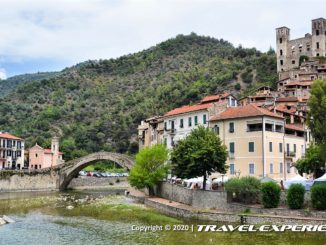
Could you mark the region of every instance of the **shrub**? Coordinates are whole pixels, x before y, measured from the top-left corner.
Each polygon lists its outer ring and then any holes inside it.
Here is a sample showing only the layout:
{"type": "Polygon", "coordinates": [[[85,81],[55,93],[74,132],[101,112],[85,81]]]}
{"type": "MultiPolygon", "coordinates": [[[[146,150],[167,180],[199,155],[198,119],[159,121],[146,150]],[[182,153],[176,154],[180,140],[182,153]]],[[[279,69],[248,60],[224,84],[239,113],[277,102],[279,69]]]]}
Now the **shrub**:
{"type": "Polygon", "coordinates": [[[274,208],[278,207],[280,199],[281,189],[279,185],[273,182],[266,182],[268,183],[263,183],[261,188],[262,196],[262,201],[265,208],[274,208]]]}
{"type": "Polygon", "coordinates": [[[238,200],[238,201],[246,203],[253,203],[255,202],[257,198],[257,194],[259,193],[261,185],[260,181],[257,178],[249,176],[245,176],[247,177],[236,178],[232,178],[226,182],[225,187],[226,191],[229,192],[235,193],[238,200]]]}
{"type": "Polygon", "coordinates": [[[287,195],[287,203],[290,209],[299,209],[303,207],[304,201],[305,187],[301,184],[292,184],[288,190],[287,195]]]}
{"type": "Polygon", "coordinates": [[[326,185],[320,184],[316,184],[318,185],[314,185],[311,189],[311,198],[312,206],[316,209],[321,210],[325,210],[326,208],[326,185]]]}

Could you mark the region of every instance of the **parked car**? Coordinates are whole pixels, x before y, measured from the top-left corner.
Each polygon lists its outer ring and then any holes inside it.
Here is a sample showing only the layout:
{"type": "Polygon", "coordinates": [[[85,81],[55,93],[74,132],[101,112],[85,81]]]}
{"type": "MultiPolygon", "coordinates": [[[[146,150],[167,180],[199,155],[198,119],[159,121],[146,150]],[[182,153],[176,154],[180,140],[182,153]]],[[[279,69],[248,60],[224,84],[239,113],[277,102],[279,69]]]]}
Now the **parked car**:
{"type": "Polygon", "coordinates": [[[88,174],[84,171],[80,171],[79,174],[79,176],[86,176],[88,174]]]}
{"type": "Polygon", "coordinates": [[[100,173],[94,172],[93,175],[93,177],[101,177],[100,173]]]}
{"type": "Polygon", "coordinates": [[[87,172],[86,176],[90,176],[89,177],[93,176],[93,173],[91,172],[87,172]]]}

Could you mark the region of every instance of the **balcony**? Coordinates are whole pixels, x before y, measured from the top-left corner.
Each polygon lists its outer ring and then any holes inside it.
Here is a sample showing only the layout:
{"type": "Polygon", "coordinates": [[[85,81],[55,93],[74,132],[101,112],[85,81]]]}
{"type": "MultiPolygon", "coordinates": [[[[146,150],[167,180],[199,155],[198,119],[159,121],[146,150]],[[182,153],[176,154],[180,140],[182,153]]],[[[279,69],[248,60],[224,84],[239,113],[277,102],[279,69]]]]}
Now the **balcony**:
{"type": "Polygon", "coordinates": [[[229,155],[229,159],[234,159],[235,157],[235,156],[234,152],[229,152],[228,155],[229,155]]]}
{"type": "Polygon", "coordinates": [[[172,135],[176,134],[176,129],[165,129],[166,132],[172,135]]]}
{"type": "Polygon", "coordinates": [[[294,158],[295,156],[296,158],[296,152],[288,151],[290,152],[285,152],[285,158],[290,159],[294,158]]]}

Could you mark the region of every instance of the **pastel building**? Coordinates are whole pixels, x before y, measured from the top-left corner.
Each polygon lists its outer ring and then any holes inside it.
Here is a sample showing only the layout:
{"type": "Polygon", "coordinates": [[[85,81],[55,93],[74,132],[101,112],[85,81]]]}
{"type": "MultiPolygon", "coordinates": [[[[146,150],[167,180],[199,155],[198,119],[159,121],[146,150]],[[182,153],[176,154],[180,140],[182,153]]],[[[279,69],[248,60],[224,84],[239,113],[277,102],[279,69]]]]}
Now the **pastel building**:
{"type": "Polygon", "coordinates": [[[59,164],[64,163],[63,157],[63,153],[59,151],[59,138],[57,137],[53,137],[52,140],[51,145],[51,149],[47,149],[43,148],[37,144],[31,148],[29,150],[29,169],[39,169],[44,168],[53,167],[59,164]]]}
{"type": "Polygon", "coordinates": [[[304,155],[306,146],[303,129],[294,127],[289,128],[285,123],[284,117],[254,104],[250,104],[245,106],[225,109],[227,110],[210,118],[210,127],[220,138],[227,147],[228,151],[228,158],[227,163],[229,167],[228,176],[232,176],[241,175],[241,176],[270,177],[276,180],[286,179],[294,176],[298,172],[295,168],[295,161],[304,155]]]}
{"type": "Polygon", "coordinates": [[[229,93],[225,93],[216,95],[204,97],[200,103],[176,108],[168,112],[164,116],[164,129],[163,140],[167,147],[169,149],[173,148],[178,141],[186,137],[191,131],[193,129],[201,125],[208,127],[209,119],[210,116],[224,110],[229,107],[236,107],[238,103],[235,97],[229,93]]]}
{"type": "Polygon", "coordinates": [[[24,140],[8,133],[4,133],[0,132],[0,169],[22,169],[24,166],[24,140]]]}

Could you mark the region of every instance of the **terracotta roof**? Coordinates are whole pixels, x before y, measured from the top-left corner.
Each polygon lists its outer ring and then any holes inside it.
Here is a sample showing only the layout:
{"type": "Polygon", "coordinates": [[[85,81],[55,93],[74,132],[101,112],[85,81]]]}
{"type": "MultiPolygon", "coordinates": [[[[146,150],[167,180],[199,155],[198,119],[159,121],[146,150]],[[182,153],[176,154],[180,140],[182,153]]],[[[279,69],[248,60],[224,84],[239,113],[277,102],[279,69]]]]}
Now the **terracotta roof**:
{"type": "MultiPolygon", "coordinates": [[[[47,154],[52,154],[52,153],[51,149],[44,149],[44,153],[47,154]]],[[[64,153],[60,152],[58,153],[62,155],[64,153]]]]}
{"type": "Polygon", "coordinates": [[[302,125],[299,125],[295,124],[297,125],[293,124],[286,124],[285,127],[287,129],[299,131],[304,131],[304,129],[302,125]]]}
{"type": "Polygon", "coordinates": [[[7,133],[1,133],[0,136],[0,138],[10,139],[23,140],[20,138],[7,133]]]}
{"type": "Polygon", "coordinates": [[[231,95],[231,94],[226,92],[222,94],[208,96],[204,97],[201,101],[201,103],[205,103],[219,100],[219,99],[227,97],[231,95]]]}
{"type": "Polygon", "coordinates": [[[290,79],[290,77],[288,77],[283,79],[282,79],[277,82],[280,82],[290,79]]]}
{"type": "Polygon", "coordinates": [[[268,110],[264,108],[261,108],[256,105],[252,104],[248,104],[248,105],[240,107],[235,107],[226,109],[225,111],[218,115],[210,118],[210,121],[221,120],[236,118],[256,117],[257,116],[267,116],[284,119],[283,118],[283,116],[279,115],[268,110]]]}
{"type": "Polygon", "coordinates": [[[171,116],[186,113],[196,111],[209,109],[207,108],[214,104],[212,103],[207,103],[203,104],[199,104],[187,106],[183,106],[183,107],[176,108],[166,113],[165,116],[171,116]]]}
{"type": "Polygon", "coordinates": [[[297,102],[298,100],[298,98],[296,97],[279,97],[281,98],[277,98],[276,101],[279,102],[297,102]]]}
{"type": "Polygon", "coordinates": [[[287,86],[293,86],[297,85],[302,86],[307,86],[312,84],[314,82],[310,80],[305,80],[307,81],[295,81],[289,82],[286,84],[284,85],[287,86]]]}

